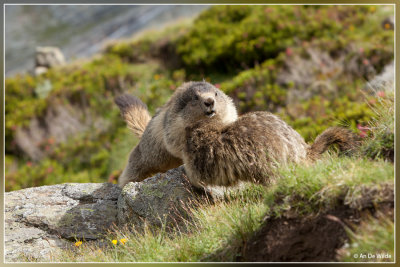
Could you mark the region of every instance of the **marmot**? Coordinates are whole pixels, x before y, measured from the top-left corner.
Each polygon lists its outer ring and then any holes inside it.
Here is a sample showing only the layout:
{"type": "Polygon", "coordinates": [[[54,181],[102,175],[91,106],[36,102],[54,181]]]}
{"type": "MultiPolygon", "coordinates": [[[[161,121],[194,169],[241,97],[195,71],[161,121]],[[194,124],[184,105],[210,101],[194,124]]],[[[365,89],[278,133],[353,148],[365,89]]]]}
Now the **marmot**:
{"type": "Polygon", "coordinates": [[[222,125],[213,120],[200,120],[186,127],[186,143],[183,160],[188,178],[193,185],[200,187],[207,185],[218,185],[227,186],[234,185],[240,181],[251,181],[259,183],[265,183],[276,174],[276,170],[280,165],[292,162],[298,163],[303,162],[311,162],[318,158],[331,144],[338,144],[340,151],[349,151],[356,147],[359,141],[357,136],[348,129],[337,127],[329,128],[316,138],[314,144],[309,146],[297,132],[282,120],[269,112],[260,111],[245,114],[241,116],[234,122],[228,125],[222,125]]]}
{"type": "Polygon", "coordinates": [[[127,123],[129,128],[141,139],[139,143],[130,154],[127,165],[118,180],[118,184],[122,187],[127,183],[131,181],[141,181],[155,173],[160,172],[164,172],[172,168],[178,167],[182,164],[183,150],[186,143],[185,138],[185,128],[192,123],[199,120],[212,118],[215,123],[217,122],[221,125],[227,125],[235,121],[238,117],[236,109],[232,99],[214,86],[206,82],[188,82],[179,87],[174,93],[166,104],[157,110],[155,115],[151,118],[146,105],[137,98],[126,94],[116,97],[115,102],[119,107],[122,115],[127,123]]]}

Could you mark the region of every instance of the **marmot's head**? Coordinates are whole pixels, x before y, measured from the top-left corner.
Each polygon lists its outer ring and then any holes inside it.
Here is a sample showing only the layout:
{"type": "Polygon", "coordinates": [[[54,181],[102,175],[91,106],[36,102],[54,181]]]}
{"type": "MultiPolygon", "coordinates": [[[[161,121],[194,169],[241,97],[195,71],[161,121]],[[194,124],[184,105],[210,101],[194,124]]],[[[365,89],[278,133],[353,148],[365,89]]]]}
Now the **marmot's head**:
{"type": "Polygon", "coordinates": [[[206,82],[189,82],[184,84],[179,88],[177,90],[173,97],[175,99],[170,103],[173,103],[173,111],[186,122],[185,125],[198,120],[209,118],[221,120],[225,125],[234,121],[238,118],[236,109],[231,98],[214,86],[206,82]]]}

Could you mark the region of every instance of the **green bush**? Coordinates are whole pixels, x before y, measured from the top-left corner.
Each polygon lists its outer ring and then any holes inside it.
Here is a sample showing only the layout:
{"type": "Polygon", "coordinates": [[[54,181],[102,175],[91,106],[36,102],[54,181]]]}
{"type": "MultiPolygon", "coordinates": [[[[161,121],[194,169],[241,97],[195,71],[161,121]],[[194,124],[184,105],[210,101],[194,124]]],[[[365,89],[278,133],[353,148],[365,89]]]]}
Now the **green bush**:
{"type": "MultiPolygon", "coordinates": [[[[177,40],[177,51],[186,67],[194,71],[202,70],[206,73],[215,72],[236,71],[246,67],[251,67],[270,58],[275,58],[288,47],[299,46],[303,42],[317,41],[321,47],[332,54],[336,54],[355,42],[369,44],[366,50],[372,50],[382,43],[393,45],[393,32],[380,30],[381,15],[369,6],[247,6],[228,6],[214,6],[200,15],[195,21],[189,32],[177,40]]],[[[393,46],[388,49],[393,53],[393,46]]]]}
{"type": "Polygon", "coordinates": [[[260,66],[256,66],[255,68],[241,72],[231,80],[225,82],[221,84],[221,89],[234,99],[241,113],[257,110],[263,110],[276,111],[278,107],[281,107],[285,105],[286,93],[286,88],[282,88],[282,86],[278,85],[276,81],[277,73],[277,66],[283,63],[278,59],[272,60],[267,60],[260,66]]]}

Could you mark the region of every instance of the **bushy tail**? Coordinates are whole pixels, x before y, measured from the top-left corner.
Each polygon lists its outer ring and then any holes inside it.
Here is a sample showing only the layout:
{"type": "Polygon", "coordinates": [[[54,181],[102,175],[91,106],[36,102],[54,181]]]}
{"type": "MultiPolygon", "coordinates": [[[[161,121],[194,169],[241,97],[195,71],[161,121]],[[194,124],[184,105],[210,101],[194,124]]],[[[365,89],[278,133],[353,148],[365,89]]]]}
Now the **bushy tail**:
{"type": "Polygon", "coordinates": [[[321,134],[317,137],[312,145],[309,149],[308,154],[309,158],[316,159],[323,153],[332,145],[337,144],[340,151],[346,153],[350,153],[354,151],[360,144],[360,138],[356,134],[345,128],[341,127],[331,127],[326,130],[321,134]]]}
{"type": "Polygon", "coordinates": [[[118,106],[123,117],[127,124],[128,128],[132,130],[140,139],[147,125],[151,119],[151,117],[149,113],[146,105],[141,100],[136,97],[127,94],[123,94],[115,97],[115,102],[118,106]]]}

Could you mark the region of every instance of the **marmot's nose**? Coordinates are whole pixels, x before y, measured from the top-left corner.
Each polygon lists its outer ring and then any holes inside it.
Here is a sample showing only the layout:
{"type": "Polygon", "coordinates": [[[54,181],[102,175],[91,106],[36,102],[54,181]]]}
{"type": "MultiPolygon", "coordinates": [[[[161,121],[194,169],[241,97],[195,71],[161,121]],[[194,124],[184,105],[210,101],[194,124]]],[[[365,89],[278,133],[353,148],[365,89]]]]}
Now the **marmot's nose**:
{"type": "Polygon", "coordinates": [[[212,98],[210,97],[204,100],[204,105],[208,108],[213,108],[215,100],[212,98]]]}

